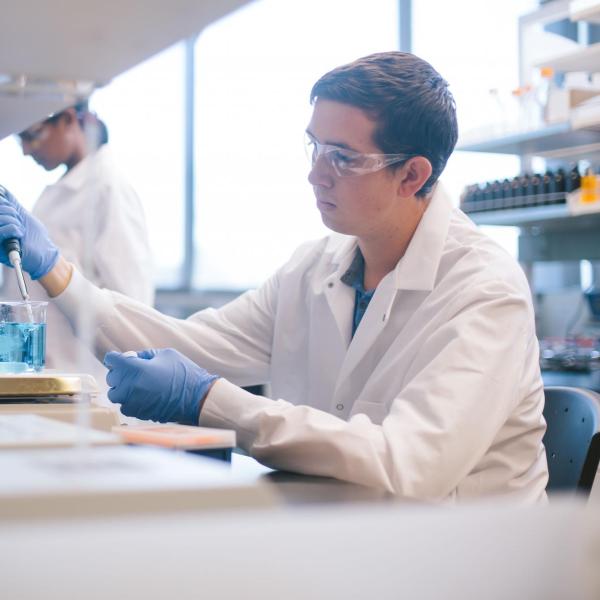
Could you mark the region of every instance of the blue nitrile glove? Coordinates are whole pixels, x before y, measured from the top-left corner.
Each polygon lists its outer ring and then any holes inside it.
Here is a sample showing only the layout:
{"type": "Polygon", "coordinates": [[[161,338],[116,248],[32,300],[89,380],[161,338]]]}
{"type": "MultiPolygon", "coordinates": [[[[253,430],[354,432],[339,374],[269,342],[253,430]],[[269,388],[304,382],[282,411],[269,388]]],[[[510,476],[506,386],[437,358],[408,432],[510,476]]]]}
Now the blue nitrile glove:
{"type": "Polygon", "coordinates": [[[219,377],[209,373],[175,350],[170,348],[156,350],[152,349],[138,352],[136,356],[127,356],[117,352],[109,352],[105,355],[104,364],[109,370],[106,380],[110,388],[108,396],[111,401],[122,405],[121,410],[123,415],[162,422],[177,422],[190,425],[198,425],[200,406],[211,385],[219,377]]]}
{"type": "Polygon", "coordinates": [[[9,265],[7,254],[2,247],[2,242],[8,239],[15,238],[21,242],[22,268],[29,273],[34,280],[44,276],[53,268],[60,256],[57,248],[50,239],[47,231],[42,223],[25,210],[8,190],[0,185],[0,262],[9,265]]]}

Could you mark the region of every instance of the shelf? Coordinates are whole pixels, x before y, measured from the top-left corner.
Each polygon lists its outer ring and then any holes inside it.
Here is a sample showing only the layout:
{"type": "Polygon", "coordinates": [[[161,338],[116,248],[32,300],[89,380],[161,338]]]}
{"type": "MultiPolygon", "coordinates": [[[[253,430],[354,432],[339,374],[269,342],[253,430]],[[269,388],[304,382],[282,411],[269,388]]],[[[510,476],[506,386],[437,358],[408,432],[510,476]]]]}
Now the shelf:
{"type": "MultiPolygon", "coordinates": [[[[196,35],[207,25],[244,5],[249,0],[144,0],[125,0],[118,2],[94,2],[90,0],[61,0],[59,9],[56,2],[2,2],[2,20],[5,25],[0,38],[0,82],[24,76],[33,81],[85,81],[100,86],[109,82],[112,78],[180,40],[196,35]]],[[[45,117],[51,112],[68,106],[71,102],[68,98],[63,100],[43,94],[38,98],[32,95],[13,93],[0,94],[0,138],[20,130],[45,117]]]]}
{"type": "Polygon", "coordinates": [[[600,42],[592,45],[583,47],[578,50],[557,56],[548,58],[536,65],[539,67],[551,67],[556,71],[562,72],[577,71],[588,72],[593,73],[600,72],[600,42]]]}
{"type": "Polygon", "coordinates": [[[470,213],[466,213],[477,225],[530,227],[537,226],[554,229],[580,229],[600,226],[600,212],[583,214],[574,216],[570,212],[568,206],[560,205],[536,206],[532,207],[470,213]]]}
{"type": "Polygon", "coordinates": [[[120,73],[179,41],[200,32],[204,27],[245,4],[248,0],[143,0],[123,0],[119,2],[97,2],[90,0],[61,0],[59,10],[56,2],[2,2],[3,31],[0,40],[0,73],[16,76],[22,74],[32,77],[59,80],[89,80],[99,83],[106,83],[120,73]]]}
{"type": "Polygon", "coordinates": [[[466,140],[458,145],[457,150],[462,151],[494,153],[518,155],[537,155],[541,156],[562,149],[574,149],[600,145],[600,132],[589,129],[573,129],[568,122],[550,125],[541,129],[508,135],[492,139],[474,140],[466,140]]]}
{"type": "Polygon", "coordinates": [[[516,226],[528,225],[551,220],[572,218],[566,205],[551,205],[547,206],[507,209],[466,213],[476,224],[481,225],[516,226]]]}
{"type": "Polygon", "coordinates": [[[570,119],[573,130],[584,129],[598,131],[600,131],[600,102],[595,102],[593,103],[585,103],[576,107],[571,110],[570,119]]]}
{"type": "Polygon", "coordinates": [[[597,0],[571,0],[569,8],[569,16],[572,21],[583,21],[600,24],[600,2],[597,0]]]}
{"type": "Polygon", "coordinates": [[[26,128],[37,120],[44,118],[52,113],[64,109],[67,104],[72,102],[67,99],[61,98],[53,98],[29,96],[30,97],[12,96],[0,96],[0,140],[11,134],[26,128]]]}

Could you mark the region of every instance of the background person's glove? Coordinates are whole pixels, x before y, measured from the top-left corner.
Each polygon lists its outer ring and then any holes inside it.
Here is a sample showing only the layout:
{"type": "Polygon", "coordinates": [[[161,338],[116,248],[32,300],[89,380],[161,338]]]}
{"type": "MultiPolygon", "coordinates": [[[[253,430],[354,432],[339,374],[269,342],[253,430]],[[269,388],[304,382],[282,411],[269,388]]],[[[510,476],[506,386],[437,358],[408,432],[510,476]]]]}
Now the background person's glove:
{"type": "Polygon", "coordinates": [[[23,269],[29,273],[34,280],[44,276],[54,267],[59,257],[59,253],[57,248],[50,239],[47,231],[42,223],[25,210],[8,190],[0,185],[0,262],[9,266],[8,257],[2,246],[5,240],[15,238],[19,240],[21,245],[21,260],[23,269]]]}
{"type": "Polygon", "coordinates": [[[190,425],[198,425],[200,408],[203,399],[218,376],[212,375],[175,350],[170,348],[157,350],[152,349],[138,352],[137,357],[127,356],[117,352],[109,352],[105,355],[104,364],[109,370],[106,380],[110,388],[108,396],[111,401],[122,405],[121,410],[123,415],[162,422],[177,422],[190,425]]]}

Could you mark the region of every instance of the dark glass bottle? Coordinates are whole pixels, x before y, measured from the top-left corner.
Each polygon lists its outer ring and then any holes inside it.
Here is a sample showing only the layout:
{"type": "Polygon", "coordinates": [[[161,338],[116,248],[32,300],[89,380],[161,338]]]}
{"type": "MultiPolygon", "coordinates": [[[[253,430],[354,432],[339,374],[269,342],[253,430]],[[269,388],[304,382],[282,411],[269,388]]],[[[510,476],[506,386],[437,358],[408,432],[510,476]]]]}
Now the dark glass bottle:
{"type": "Polygon", "coordinates": [[[566,203],[566,197],[567,175],[563,168],[558,168],[554,176],[554,180],[556,195],[555,199],[552,202],[552,204],[562,204],[566,203]]]}
{"type": "Polygon", "coordinates": [[[502,190],[502,199],[503,197],[502,204],[503,208],[512,208],[513,204],[512,193],[512,184],[510,180],[506,178],[502,182],[501,186],[502,190]]]}
{"type": "Polygon", "coordinates": [[[491,210],[493,207],[493,198],[492,183],[488,182],[484,184],[483,191],[483,195],[482,210],[491,210]]]}
{"type": "Polygon", "coordinates": [[[552,170],[548,169],[545,173],[543,177],[543,194],[550,194],[555,193],[556,190],[554,174],[552,170]]]}
{"type": "Polygon", "coordinates": [[[527,205],[531,206],[539,203],[541,199],[540,196],[543,190],[542,177],[540,174],[536,173],[531,176],[529,180],[528,191],[528,200],[527,205]]]}
{"type": "Polygon", "coordinates": [[[520,205],[519,196],[521,195],[521,191],[520,176],[515,176],[511,182],[511,194],[513,199],[512,202],[512,207],[516,207],[520,205]]]}
{"type": "MultiPolygon", "coordinates": [[[[476,184],[474,187],[473,197],[473,201],[477,203],[481,203],[481,202],[484,198],[483,190],[480,184],[476,184]]],[[[478,210],[481,210],[481,207],[479,207],[478,210]]]]}
{"type": "Polygon", "coordinates": [[[495,210],[503,208],[502,189],[502,183],[498,180],[496,180],[491,183],[491,190],[493,203],[491,208],[495,210]]]}
{"type": "Polygon", "coordinates": [[[565,190],[567,193],[572,192],[577,189],[581,186],[581,175],[578,169],[577,163],[572,168],[567,175],[566,179],[565,190]]]}
{"type": "Polygon", "coordinates": [[[555,191],[563,193],[566,191],[566,177],[565,172],[563,168],[559,168],[556,172],[554,177],[555,187],[555,191]]]}
{"type": "Polygon", "coordinates": [[[519,191],[518,206],[523,207],[528,205],[528,201],[529,187],[530,177],[528,174],[524,174],[519,177],[519,191]]]}
{"type": "Polygon", "coordinates": [[[472,184],[465,187],[461,196],[460,203],[461,209],[466,213],[472,212],[477,209],[475,199],[475,195],[478,185],[476,184],[472,184]]]}

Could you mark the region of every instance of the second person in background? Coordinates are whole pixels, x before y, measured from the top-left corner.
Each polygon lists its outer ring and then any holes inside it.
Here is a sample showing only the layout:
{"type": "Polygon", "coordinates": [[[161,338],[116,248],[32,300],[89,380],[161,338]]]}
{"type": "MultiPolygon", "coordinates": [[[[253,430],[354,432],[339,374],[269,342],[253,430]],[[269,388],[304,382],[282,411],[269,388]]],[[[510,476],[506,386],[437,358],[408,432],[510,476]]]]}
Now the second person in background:
{"type": "MultiPolygon", "coordinates": [[[[108,131],[106,126],[88,107],[88,101],[83,101],[33,125],[19,134],[23,152],[49,172],[64,164],[67,170],[58,181],[43,190],[32,211],[43,223],[63,255],[99,287],[115,290],[152,306],[154,295],[151,255],[143,207],[135,191],[119,170],[108,146],[108,131]]],[[[66,319],[53,305],[49,305],[46,362],[48,367],[64,371],[91,370],[100,385],[104,385],[105,368],[74,336],[66,319]]],[[[5,273],[3,295],[4,299],[17,299],[19,295],[12,273],[5,273]]],[[[47,300],[47,294],[38,283],[27,280],[32,299],[47,300]]]]}

